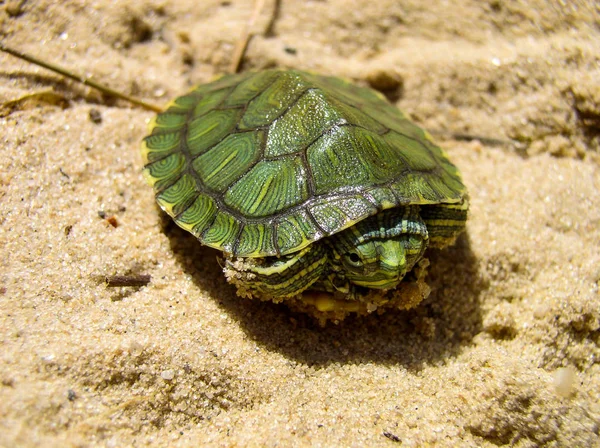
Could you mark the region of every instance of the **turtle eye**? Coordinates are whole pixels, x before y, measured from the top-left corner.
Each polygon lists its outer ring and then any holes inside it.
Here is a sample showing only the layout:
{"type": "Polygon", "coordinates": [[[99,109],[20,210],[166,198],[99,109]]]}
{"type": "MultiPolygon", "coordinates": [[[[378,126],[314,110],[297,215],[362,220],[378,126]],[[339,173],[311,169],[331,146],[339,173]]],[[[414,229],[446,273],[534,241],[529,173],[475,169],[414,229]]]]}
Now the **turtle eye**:
{"type": "Polygon", "coordinates": [[[353,252],[345,253],[345,257],[349,264],[356,266],[361,266],[362,262],[360,257],[357,253],[353,252]]]}

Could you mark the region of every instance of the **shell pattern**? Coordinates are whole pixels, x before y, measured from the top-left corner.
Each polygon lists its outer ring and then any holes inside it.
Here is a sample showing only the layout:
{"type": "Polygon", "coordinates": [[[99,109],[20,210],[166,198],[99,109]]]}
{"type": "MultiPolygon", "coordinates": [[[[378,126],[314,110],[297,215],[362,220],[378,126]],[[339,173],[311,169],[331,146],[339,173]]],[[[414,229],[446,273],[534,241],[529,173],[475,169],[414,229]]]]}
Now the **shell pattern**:
{"type": "Polygon", "coordinates": [[[143,145],[146,178],[153,185],[158,203],[183,228],[195,235],[202,243],[234,256],[261,257],[293,253],[322,238],[340,231],[382,210],[408,204],[452,204],[461,202],[466,193],[458,171],[441,149],[433,143],[426,133],[407,119],[401,112],[373,90],[356,86],[345,80],[298,71],[269,70],[264,72],[229,75],[195,89],[171,103],[167,110],[157,116],[143,145]]]}

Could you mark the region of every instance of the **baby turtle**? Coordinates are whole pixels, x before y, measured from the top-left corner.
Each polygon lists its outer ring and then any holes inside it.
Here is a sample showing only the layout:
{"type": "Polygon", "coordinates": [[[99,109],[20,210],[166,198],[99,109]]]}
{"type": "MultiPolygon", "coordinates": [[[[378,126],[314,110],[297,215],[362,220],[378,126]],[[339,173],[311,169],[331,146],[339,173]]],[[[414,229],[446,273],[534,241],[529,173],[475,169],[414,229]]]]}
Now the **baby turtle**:
{"type": "Polygon", "coordinates": [[[151,124],[151,134],[144,139],[142,150],[147,181],[153,186],[158,204],[179,226],[196,236],[201,243],[224,252],[226,278],[237,286],[239,295],[268,300],[293,302],[308,310],[314,305],[318,311],[370,311],[391,300],[388,291],[394,290],[422,258],[427,247],[441,248],[451,244],[464,229],[469,201],[458,170],[431,138],[374,90],[356,86],[342,79],[293,70],[270,70],[261,72],[227,75],[199,87],[173,101],[151,124]]]}

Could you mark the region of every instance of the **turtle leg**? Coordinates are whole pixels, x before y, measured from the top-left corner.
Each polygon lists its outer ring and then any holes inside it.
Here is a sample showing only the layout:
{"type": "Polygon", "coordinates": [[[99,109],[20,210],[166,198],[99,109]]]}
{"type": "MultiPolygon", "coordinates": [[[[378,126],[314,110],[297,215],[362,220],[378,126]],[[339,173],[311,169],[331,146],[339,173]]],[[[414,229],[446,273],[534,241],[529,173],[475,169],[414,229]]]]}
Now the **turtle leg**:
{"type": "Polygon", "coordinates": [[[429,236],[431,246],[437,248],[443,248],[454,243],[458,235],[464,230],[466,221],[469,204],[467,199],[458,204],[440,204],[432,206],[421,206],[421,216],[426,224],[429,236]]]}
{"type": "Polygon", "coordinates": [[[279,301],[296,295],[307,289],[321,277],[328,265],[328,250],[324,244],[317,242],[295,253],[280,257],[252,258],[227,258],[224,272],[229,282],[235,284],[238,290],[238,295],[258,298],[262,300],[268,300],[279,301]]]}

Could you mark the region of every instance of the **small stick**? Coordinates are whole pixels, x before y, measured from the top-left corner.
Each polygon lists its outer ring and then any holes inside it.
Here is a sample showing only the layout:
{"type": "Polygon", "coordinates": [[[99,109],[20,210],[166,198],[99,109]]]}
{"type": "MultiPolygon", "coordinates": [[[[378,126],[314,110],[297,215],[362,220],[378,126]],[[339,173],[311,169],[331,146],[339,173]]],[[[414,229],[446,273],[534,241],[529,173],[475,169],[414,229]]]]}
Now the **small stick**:
{"type": "Polygon", "coordinates": [[[519,143],[511,140],[500,139],[482,136],[467,134],[459,133],[451,134],[451,137],[457,140],[462,141],[469,141],[478,140],[482,143],[491,146],[506,146],[515,145],[519,143]]]}
{"type": "Polygon", "coordinates": [[[453,133],[449,131],[434,130],[430,130],[430,133],[439,138],[448,138],[460,141],[472,141],[477,140],[481,142],[482,144],[490,146],[509,146],[518,147],[522,144],[515,140],[500,139],[478,135],[469,134],[463,133],[453,133]]]}
{"type": "Polygon", "coordinates": [[[59,66],[42,60],[30,55],[18,51],[12,48],[6,47],[4,44],[0,43],[0,51],[2,51],[29,62],[38,65],[75,81],[96,89],[103,93],[129,102],[155,112],[159,113],[165,110],[159,106],[155,105],[117,91],[105,85],[96,82],[86,77],[79,75],[59,66]]]}
{"type": "Polygon", "coordinates": [[[151,280],[151,276],[146,274],[140,275],[132,275],[128,276],[120,275],[110,276],[105,278],[106,283],[107,287],[124,287],[128,286],[133,287],[140,287],[145,286],[149,284],[151,280]]]}
{"type": "Polygon", "coordinates": [[[252,14],[246,25],[243,33],[236,46],[232,60],[229,69],[229,73],[237,73],[241,67],[241,63],[252,35],[252,29],[264,6],[266,0],[256,0],[254,6],[252,14]]]}

